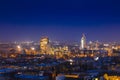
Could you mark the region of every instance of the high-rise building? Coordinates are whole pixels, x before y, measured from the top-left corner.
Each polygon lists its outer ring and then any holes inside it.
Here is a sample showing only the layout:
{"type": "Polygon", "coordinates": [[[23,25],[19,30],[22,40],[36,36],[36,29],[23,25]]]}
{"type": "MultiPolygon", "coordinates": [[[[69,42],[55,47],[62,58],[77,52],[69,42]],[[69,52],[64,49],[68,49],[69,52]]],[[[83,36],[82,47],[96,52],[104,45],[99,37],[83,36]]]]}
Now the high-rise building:
{"type": "Polygon", "coordinates": [[[40,44],[40,49],[42,54],[45,53],[47,53],[49,46],[49,38],[47,37],[43,37],[42,39],[41,37],[40,44]]]}
{"type": "Polygon", "coordinates": [[[86,37],[83,33],[81,40],[80,49],[85,49],[86,47],[86,37]]]}

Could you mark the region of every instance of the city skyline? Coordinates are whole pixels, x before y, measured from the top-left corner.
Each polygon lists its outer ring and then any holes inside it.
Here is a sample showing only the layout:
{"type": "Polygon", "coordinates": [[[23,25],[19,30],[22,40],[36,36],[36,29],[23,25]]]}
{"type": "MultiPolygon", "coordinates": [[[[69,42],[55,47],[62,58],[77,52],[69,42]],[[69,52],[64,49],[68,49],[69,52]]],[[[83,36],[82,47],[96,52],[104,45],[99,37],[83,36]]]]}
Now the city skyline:
{"type": "Polygon", "coordinates": [[[39,41],[40,37],[45,36],[47,36],[51,38],[49,39],[60,41],[72,41],[72,42],[76,41],[80,41],[82,32],[83,34],[84,32],[87,38],[87,41],[93,41],[97,40],[102,41],[120,41],[119,33],[120,27],[120,17],[119,13],[120,13],[119,9],[120,9],[119,1],[106,0],[102,0],[98,1],[94,0],[88,1],[90,0],[83,1],[85,0],[77,1],[68,0],[64,1],[54,1],[56,0],[51,1],[45,0],[47,1],[41,1],[25,0],[27,1],[21,0],[22,1],[16,0],[18,1],[14,0],[11,1],[7,0],[5,1],[0,1],[0,12],[1,10],[0,17],[0,41],[29,41],[31,40],[35,41],[39,41]]]}

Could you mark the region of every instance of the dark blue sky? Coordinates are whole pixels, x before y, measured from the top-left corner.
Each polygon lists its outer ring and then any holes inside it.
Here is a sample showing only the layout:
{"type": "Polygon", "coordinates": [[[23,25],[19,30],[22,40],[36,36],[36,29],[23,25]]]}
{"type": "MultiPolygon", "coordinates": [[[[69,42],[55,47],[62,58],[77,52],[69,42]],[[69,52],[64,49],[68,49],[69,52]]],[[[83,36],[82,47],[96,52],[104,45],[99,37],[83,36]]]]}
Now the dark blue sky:
{"type": "Polygon", "coordinates": [[[16,41],[29,40],[35,40],[35,41],[39,40],[41,36],[47,36],[51,38],[52,40],[67,41],[79,41],[81,37],[82,33],[85,33],[88,41],[91,40],[110,41],[119,41],[120,39],[119,35],[120,33],[120,1],[112,0],[0,0],[0,41],[13,41],[18,40],[16,41]]]}

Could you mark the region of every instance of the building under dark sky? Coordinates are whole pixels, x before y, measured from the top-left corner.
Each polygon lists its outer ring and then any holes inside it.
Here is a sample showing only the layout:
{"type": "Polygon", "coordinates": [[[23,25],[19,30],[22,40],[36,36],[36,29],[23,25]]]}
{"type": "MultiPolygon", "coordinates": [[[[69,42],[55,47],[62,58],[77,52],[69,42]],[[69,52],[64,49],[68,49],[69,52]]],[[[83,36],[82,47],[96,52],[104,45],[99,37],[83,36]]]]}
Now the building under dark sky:
{"type": "Polygon", "coordinates": [[[41,36],[47,36],[51,38],[52,40],[67,41],[80,41],[83,32],[84,33],[85,33],[87,37],[87,40],[91,40],[108,41],[119,41],[120,39],[119,35],[120,33],[120,5],[120,1],[114,0],[0,0],[0,41],[11,41],[34,40],[38,41],[41,36]]]}

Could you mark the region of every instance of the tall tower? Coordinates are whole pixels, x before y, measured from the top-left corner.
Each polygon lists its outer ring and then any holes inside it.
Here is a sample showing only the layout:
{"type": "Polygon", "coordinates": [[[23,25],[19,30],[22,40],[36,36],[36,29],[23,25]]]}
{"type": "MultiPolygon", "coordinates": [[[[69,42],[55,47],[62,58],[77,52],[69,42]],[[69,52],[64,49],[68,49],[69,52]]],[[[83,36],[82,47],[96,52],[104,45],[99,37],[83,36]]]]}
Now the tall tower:
{"type": "Polygon", "coordinates": [[[44,53],[48,53],[49,40],[49,38],[47,37],[43,37],[42,39],[41,37],[40,43],[40,47],[42,55],[44,53]]]}
{"type": "Polygon", "coordinates": [[[83,33],[81,40],[80,50],[81,49],[85,49],[86,47],[86,37],[83,33]]]}

